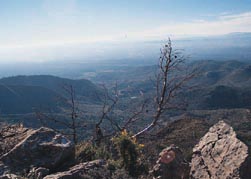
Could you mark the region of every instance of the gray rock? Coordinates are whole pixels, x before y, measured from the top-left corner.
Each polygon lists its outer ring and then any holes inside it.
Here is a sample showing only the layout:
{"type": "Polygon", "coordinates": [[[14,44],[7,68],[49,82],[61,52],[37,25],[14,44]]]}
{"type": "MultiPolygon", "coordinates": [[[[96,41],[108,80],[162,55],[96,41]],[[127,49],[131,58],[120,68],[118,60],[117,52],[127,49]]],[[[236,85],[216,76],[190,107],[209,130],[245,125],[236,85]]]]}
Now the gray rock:
{"type": "Polygon", "coordinates": [[[32,166],[35,167],[42,167],[54,170],[55,169],[60,166],[66,161],[70,158],[73,158],[74,154],[74,146],[72,142],[62,135],[57,133],[51,129],[46,128],[42,127],[42,128],[35,130],[29,131],[26,138],[20,142],[11,150],[0,158],[4,165],[11,169],[13,171],[22,171],[25,169],[29,170],[32,166]]]}
{"type": "Polygon", "coordinates": [[[238,140],[234,131],[232,127],[231,127],[223,121],[220,121],[208,130],[210,131],[200,140],[199,144],[196,145],[193,150],[193,154],[191,164],[190,178],[195,179],[218,179],[220,178],[225,179],[229,178],[233,179],[237,179],[241,178],[240,173],[248,156],[248,148],[245,144],[238,140]]]}
{"type": "Polygon", "coordinates": [[[15,125],[5,125],[1,127],[0,132],[0,157],[11,150],[13,148],[21,141],[27,137],[28,133],[32,131],[32,129],[25,128],[22,124],[19,124],[15,125]]]}
{"type": "Polygon", "coordinates": [[[104,168],[105,163],[106,164],[104,160],[96,160],[88,162],[82,163],[81,163],[73,167],[66,171],[57,173],[55,174],[45,176],[44,179],[75,179],[73,178],[80,179],[85,179],[90,177],[92,178],[98,178],[100,179],[107,178],[109,177],[105,175],[108,173],[104,172],[101,173],[97,171],[100,170],[98,169],[104,168]],[[88,173],[91,170],[95,171],[92,174],[88,173]],[[95,177],[94,176],[95,174],[95,177]],[[98,175],[100,176],[97,176],[98,175]]]}

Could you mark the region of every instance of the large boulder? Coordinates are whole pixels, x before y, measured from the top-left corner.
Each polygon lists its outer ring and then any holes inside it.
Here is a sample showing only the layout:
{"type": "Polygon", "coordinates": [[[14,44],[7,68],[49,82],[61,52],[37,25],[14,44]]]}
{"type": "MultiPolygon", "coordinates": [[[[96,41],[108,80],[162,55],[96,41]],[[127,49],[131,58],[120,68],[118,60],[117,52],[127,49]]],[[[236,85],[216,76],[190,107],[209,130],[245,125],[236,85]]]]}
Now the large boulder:
{"type": "Polygon", "coordinates": [[[191,165],[190,177],[193,179],[217,179],[221,178],[223,179],[232,178],[236,179],[241,178],[241,173],[242,169],[245,165],[248,155],[248,148],[245,144],[238,140],[234,131],[232,127],[231,127],[223,121],[219,121],[219,122],[209,129],[209,132],[205,136],[201,138],[200,142],[194,147],[191,165]]]}
{"type": "Polygon", "coordinates": [[[43,179],[75,179],[73,178],[80,179],[95,178],[104,179],[108,179],[112,176],[110,176],[110,172],[106,169],[104,168],[105,164],[106,164],[104,160],[96,160],[88,162],[82,163],[70,168],[69,170],[50,175],[48,175],[43,179]]]}
{"type": "Polygon", "coordinates": [[[188,178],[189,174],[189,166],[187,162],[185,160],[181,150],[176,146],[172,145],[171,146],[166,148],[159,154],[159,158],[156,163],[156,164],[151,172],[154,178],[159,179],[169,179],[167,178],[174,179],[179,179],[188,178]]]}
{"type": "Polygon", "coordinates": [[[51,129],[42,127],[36,130],[29,131],[26,138],[20,142],[11,150],[5,154],[1,156],[0,160],[4,165],[6,167],[12,172],[24,171],[24,169],[29,170],[33,167],[41,167],[46,168],[52,171],[56,170],[58,167],[63,165],[63,163],[69,159],[73,158],[74,154],[74,146],[72,142],[62,135],[57,133],[51,129]]]}

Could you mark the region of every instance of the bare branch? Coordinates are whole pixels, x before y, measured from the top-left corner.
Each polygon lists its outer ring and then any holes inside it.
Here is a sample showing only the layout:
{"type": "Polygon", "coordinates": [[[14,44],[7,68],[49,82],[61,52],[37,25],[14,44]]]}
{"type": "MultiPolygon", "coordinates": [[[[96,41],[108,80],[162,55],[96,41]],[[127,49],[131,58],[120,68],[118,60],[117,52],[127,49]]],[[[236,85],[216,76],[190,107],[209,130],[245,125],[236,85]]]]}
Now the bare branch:
{"type": "Polygon", "coordinates": [[[182,75],[183,71],[182,70],[181,65],[185,63],[185,57],[181,52],[177,50],[173,50],[170,38],[168,41],[160,51],[161,55],[159,59],[159,71],[157,75],[156,84],[156,95],[155,100],[156,106],[155,113],[152,120],[150,124],[149,124],[143,129],[133,136],[136,137],[141,135],[146,132],[151,130],[157,123],[160,119],[161,115],[167,110],[180,108],[185,106],[181,104],[172,104],[173,100],[184,85],[184,84],[195,76],[194,70],[190,73],[182,75]]]}
{"type": "Polygon", "coordinates": [[[109,115],[114,109],[117,103],[118,103],[119,97],[118,97],[119,95],[118,90],[117,83],[115,83],[115,86],[113,91],[111,95],[105,85],[102,85],[102,86],[104,90],[104,97],[103,101],[102,112],[101,116],[99,120],[96,124],[95,126],[96,136],[96,140],[97,144],[99,144],[101,140],[102,140],[104,136],[100,126],[106,118],[111,124],[111,128],[112,126],[113,130],[118,131],[116,130],[121,130],[121,128],[116,121],[112,119],[109,115]]]}
{"type": "Polygon", "coordinates": [[[127,128],[128,126],[129,125],[135,122],[139,119],[141,119],[137,117],[141,114],[142,114],[145,109],[147,102],[147,100],[145,100],[142,104],[140,108],[140,110],[139,110],[135,112],[134,112],[132,116],[128,118],[126,122],[122,128],[122,130],[127,128]]]}
{"type": "Polygon", "coordinates": [[[100,119],[96,125],[100,126],[103,121],[108,114],[113,110],[116,105],[118,101],[119,100],[118,95],[117,83],[116,83],[114,88],[114,92],[113,96],[110,95],[108,89],[104,86],[106,85],[102,85],[103,88],[105,93],[104,94],[104,100],[102,110],[102,114],[100,118],[100,119]],[[110,101],[113,103],[109,104],[109,102],[110,101]]]}

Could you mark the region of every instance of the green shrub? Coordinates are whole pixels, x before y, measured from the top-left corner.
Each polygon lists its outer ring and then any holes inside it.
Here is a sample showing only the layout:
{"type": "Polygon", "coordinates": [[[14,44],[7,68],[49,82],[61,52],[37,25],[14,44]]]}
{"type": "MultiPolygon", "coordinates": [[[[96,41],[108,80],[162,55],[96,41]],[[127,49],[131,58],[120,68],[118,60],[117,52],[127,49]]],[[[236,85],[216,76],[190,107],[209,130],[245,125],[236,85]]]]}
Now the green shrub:
{"type": "Polygon", "coordinates": [[[136,176],[139,174],[138,167],[138,160],[141,148],[143,147],[143,145],[137,143],[135,138],[132,138],[126,130],[124,130],[117,136],[112,138],[112,140],[116,147],[119,153],[120,154],[122,167],[123,167],[130,173],[128,174],[132,176],[136,176]]]}

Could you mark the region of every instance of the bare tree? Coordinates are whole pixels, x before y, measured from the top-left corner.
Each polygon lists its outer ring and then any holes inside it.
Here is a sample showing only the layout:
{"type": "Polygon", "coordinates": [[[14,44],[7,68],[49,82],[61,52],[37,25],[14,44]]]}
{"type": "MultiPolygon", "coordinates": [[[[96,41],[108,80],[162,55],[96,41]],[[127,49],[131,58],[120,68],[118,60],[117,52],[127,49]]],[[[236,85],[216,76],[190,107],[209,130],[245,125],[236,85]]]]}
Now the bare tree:
{"type": "Polygon", "coordinates": [[[121,130],[120,126],[119,125],[116,120],[115,120],[111,117],[109,115],[114,109],[118,102],[119,98],[117,83],[116,82],[114,89],[113,87],[112,93],[109,92],[105,85],[102,85],[104,93],[103,100],[103,104],[100,118],[99,119],[95,126],[95,130],[96,140],[97,143],[101,143],[100,142],[104,136],[103,131],[102,133],[101,125],[104,121],[105,119],[109,121],[111,125],[111,126],[115,131],[117,130],[121,130]]]}
{"type": "Polygon", "coordinates": [[[160,51],[161,53],[159,60],[159,64],[157,73],[156,78],[156,94],[154,102],[155,104],[155,111],[151,122],[145,127],[134,135],[135,138],[141,135],[155,127],[159,121],[162,114],[166,111],[172,109],[178,109],[184,107],[184,103],[178,103],[175,98],[181,89],[187,82],[195,76],[195,72],[194,70],[187,72],[182,68],[182,64],[184,64],[186,59],[180,50],[173,50],[170,38],[167,43],[163,47],[160,51]]]}
{"type": "Polygon", "coordinates": [[[77,141],[77,121],[76,121],[78,117],[77,112],[78,109],[77,109],[75,97],[75,92],[72,85],[67,86],[65,85],[64,87],[65,91],[69,94],[70,98],[70,102],[69,105],[70,103],[71,113],[70,111],[71,115],[71,122],[68,127],[71,129],[72,129],[72,134],[73,140],[76,145],[77,141]]]}
{"type": "MultiPolygon", "coordinates": [[[[186,60],[181,50],[174,50],[172,45],[170,38],[167,43],[160,50],[160,55],[158,67],[155,84],[156,92],[154,100],[154,111],[151,122],[141,130],[134,135],[135,138],[150,130],[156,126],[160,120],[162,114],[166,111],[174,109],[183,109],[186,107],[186,103],[183,101],[178,101],[176,97],[183,88],[187,82],[191,79],[196,75],[195,70],[191,70],[187,71],[183,68],[186,60]]],[[[106,119],[109,120],[115,131],[120,131],[124,129],[128,129],[130,125],[131,126],[136,122],[143,119],[140,115],[144,113],[148,100],[144,100],[140,106],[138,110],[134,111],[125,121],[124,119],[123,125],[120,126],[118,122],[110,117],[109,116],[109,112],[113,111],[118,102],[118,94],[117,83],[115,92],[112,97],[104,86],[105,96],[102,110],[102,114],[99,121],[96,124],[96,136],[103,137],[103,134],[100,127],[101,123],[106,119]]]]}
{"type": "Polygon", "coordinates": [[[55,128],[56,127],[50,127],[54,130],[63,134],[66,135],[72,136],[72,139],[75,144],[78,142],[78,131],[79,129],[84,127],[85,126],[83,121],[81,120],[80,120],[79,116],[80,110],[79,112],[78,107],[74,89],[72,85],[68,85],[64,84],[62,87],[65,91],[69,97],[69,99],[62,101],[67,101],[67,105],[69,106],[70,118],[70,120],[67,120],[65,121],[61,119],[57,119],[56,117],[53,117],[37,110],[36,115],[37,117],[44,126],[48,126],[49,125],[45,122],[47,121],[51,121],[50,122],[56,123],[62,126],[66,129],[70,130],[70,132],[68,131],[60,131],[55,128]]]}

